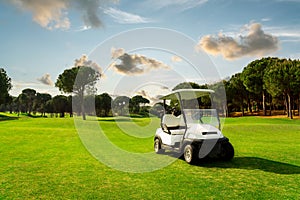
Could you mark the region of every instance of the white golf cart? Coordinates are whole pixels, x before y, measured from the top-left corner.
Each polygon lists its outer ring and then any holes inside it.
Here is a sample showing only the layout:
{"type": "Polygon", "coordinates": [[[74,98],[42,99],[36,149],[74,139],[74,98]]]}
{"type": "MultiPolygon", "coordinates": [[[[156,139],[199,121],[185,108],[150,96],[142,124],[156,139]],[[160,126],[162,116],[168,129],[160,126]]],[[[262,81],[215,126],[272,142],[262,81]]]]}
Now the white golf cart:
{"type": "Polygon", "coordinates": [[[199,103],[198,99],[207,96],[211,99],[214,93],[214,90],[204,89],[179,89],[181,90],[176,90],[167,95],[160,98],[164,103],[164,107],[165,109],[168,102],[173,101],[179,102],[180,109],[176,117],[174,112],[170,113],[165,111],[161,119],[161,128],[158,128],[154,137],[154,149],[156,153],[164,153],[166,150],[179,153],[179,155],[182,155],[187,163],[192,163],[199,159],[210,158],[225,160],[231,160],[234,155],[234,151],[233,147],[230,143],[228,138],[224,137],[220,130],[220,120],[216,109],[200,109],[199,103]]]}

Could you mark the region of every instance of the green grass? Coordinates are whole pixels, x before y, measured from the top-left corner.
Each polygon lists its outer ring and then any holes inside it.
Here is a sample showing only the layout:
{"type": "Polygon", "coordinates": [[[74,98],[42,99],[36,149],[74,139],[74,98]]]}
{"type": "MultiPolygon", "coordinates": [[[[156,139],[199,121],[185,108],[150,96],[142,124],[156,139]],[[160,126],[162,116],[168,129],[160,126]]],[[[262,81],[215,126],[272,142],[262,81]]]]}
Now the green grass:
{"type": "MultiPolygon", "coordinates": [[[[179,159],[167,167],[156,171],[144,173],[129,173],[118,171],[108,167],[95,159],[83,146],[74,126],[73,118],[31,118],[22,116],[18,118],[2,114],[0,114],[0,199],[299,199],[300,184],[300,120],[262,118],[258,117],[227,118],[223,132],[230,140],[235,148],[235,158],[230,162],[220,162],[200,163],[196,165],[189,165],[179,159]]],[[[146,138],[137,138],[126,134],[119,129],[113,118],[102,118],[98,121],[110,140],[122,149],[134,152],[150,152],[153,148],[152,137],[146,138]]],[[[147,127],[149,134],[154,133],[159,123],[158,119],[151,124],[149,119],[135,118],[131,121],[124,119],[118,119],[118,123],[123,129],[137,131],[134,126],[147,127]]],[[[165,159],[164,154],[160,158],[165,159]]]]}

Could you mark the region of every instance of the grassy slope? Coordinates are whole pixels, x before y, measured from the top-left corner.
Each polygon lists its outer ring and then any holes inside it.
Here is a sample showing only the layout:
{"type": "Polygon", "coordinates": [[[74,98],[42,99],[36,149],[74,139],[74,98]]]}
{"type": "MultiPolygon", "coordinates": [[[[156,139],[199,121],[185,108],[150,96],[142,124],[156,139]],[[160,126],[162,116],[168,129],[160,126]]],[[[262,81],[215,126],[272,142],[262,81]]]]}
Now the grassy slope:
{"type": "MultiPolygon", "coordinates": [[[[300,181],[300,120],[291,121],[287,119],[266,119],[254,117],[236,118],[227,119],[223,131],[225,135],[229,137],[236,150],[236,156],[233,161],[226,163],[219,162],[211,163],[204,163],[192,166],[187,164],[182,160],[178,160],[171,165],[160,170],[148,173],[125,173],[107,167],[93,158],[87,151],[81,143],[74,127],[73,120],[69,118],[63,119],[35,119],[22,117],[18,120],[10,120],[0,121],[0,199],[33,198],[78,198],[83,199],[91,198],[152,199],[174,198],[183,199],[200,198],[218,199],[222,198],[249,199],[299,199],[300,181]]],[[[101,127],[108,130],[108,137],[116,144],[124,149],[143,152],[152,151],[152,138],[140,139],[128,136],[120,131],[112,120],[102,120],[101,127]]],[[[142,119],[134,119],[138,125],[147,125],[149,121],[142,119]]],[[[132,123],[124,121],[124,125],[130,127],[132,123]]],[[[148,129],[154,133],[156,127],[152,126],[148,129]]]]}

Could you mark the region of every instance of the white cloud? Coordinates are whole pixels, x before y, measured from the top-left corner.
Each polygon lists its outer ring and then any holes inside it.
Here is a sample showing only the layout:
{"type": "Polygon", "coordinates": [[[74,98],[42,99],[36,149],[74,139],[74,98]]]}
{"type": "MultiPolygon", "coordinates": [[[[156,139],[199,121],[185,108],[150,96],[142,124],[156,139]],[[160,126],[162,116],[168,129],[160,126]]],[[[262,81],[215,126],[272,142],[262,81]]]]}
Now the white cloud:
{"type": "Polygon", "coordinates": [[[271,21],[271,18],[262,18],[261,20],[262,22],[266,22],[271,21]]]}
{"type": "Polygon", "coordinates": [[[202,5],[209,1],[207,0],[149,0],[145,2],[149,5],[150,5],[156,9],[161,9],[173,7],[177,8],[182,11],[183,11],[194,8],[201,5],[202,5]]]}
{"type": "Polygon", "coordinates": [[[157,102],[159,99],[159,97],[155,96],[151,96],[149,93],[144,90],[139,90],[141,91],[136,92],[136,95],[140,95],[149,100],[150,100],[150,103],[155,102],[157,102]]]}
{"type": "Polygon", "coordinates": [[[221,54],[224,58],[230,60],[240,58],[246,56],[261,56],[277,51],[279,47],[279,42],[277,37],[273,35],[265,33],[262,29],[261,24],[257,23],[253,23],[249,25],[246,25],[244,29],[247,32],[245,36],[241,35],[238,37],[233,37],[224,35],[221,33],[217,36],[211,35],[207,35],[201,38],[199,42],[196,47],[197,50],[202,49],[212,55],[217,55],[221,54]]]}
{"type": "Polygon", "coordinates": [[[81,26],[77,29],[73,30],[73,32],[81,32],[89,30],[93,27],[89,26],[83,25],[85,26],[81,26]]]}
{"type": "Polygon", "coordinates": [[[295,38],[300,38],[300,32],[299,28],[295,27],[267,27],[264,29],[270,32],[272,32],[272,34],[278,37],[282,37],[295,38]]]}
{"type": "Polygon", "coordinates": [[[174,63],[178,62],[181,62],[182,60],[182,58],[178,56],[175,55],[171,57],[172,62],[176,62],[174,63]]]}
{"type": "Polygon", "coordinates": [[[299,43],[300,41],[300,27],[296,25],[294,26],[269,26],[264,28],[266,31],[271,32],[273,33],[271,34],[277,37],[280,38],[280,42],[282,43],[287,42],[295,42],[299,43]]]}
{"type": "Polygon", "coordinates": [[[112,59],[116,59],[123,55],[125,52],[126,51],[122,48],[116,48],[112,47],[111,50],[111,55],[112,59]]]}
{"type": "Polygon", "coordinates": [[[81,66],[90,67],[101,74],[102,76],[102,68],[96,63],[91,60],[88,60],[88,57],[86,55],[82,55],[79,59],[75,59],[74,67],[79,67],[81,66]]]}
{"type": "Polygon", "coordinates": [[[46,73],[48,74],[43,75],[42,77],[37,79],[37,80],[46,85],[53,86],[53,82],[52,82],[50,74],[46,73]]]}
{"type": "Polygon", "coordinates": [[[81,13],[82,19],[86,27],[99,27],[103,25],[98,15],[100,11],[99,6],[109,3],[113,3],[117,1],[113,0],[88,0],[90,1],[82,0],[6,0],[11,4],[17,7],[22,10],[31,12],[32,14],[33,20],[41,26],[50,30],[55,29],[62,29],[66,30],[70,28],[71,23],[68,14],[68,9],[75,9],[81,13]]]}
{"type": "Polygon", "coordinates": [[[111,7],[107,9],[104,9],[104,13],[108,15],[114,19],[117,22],[121,24],[133,24],[144,23],[148,23],[152,21],[148,19],[135,14],[130,13],[122,11],[111,7]]]}

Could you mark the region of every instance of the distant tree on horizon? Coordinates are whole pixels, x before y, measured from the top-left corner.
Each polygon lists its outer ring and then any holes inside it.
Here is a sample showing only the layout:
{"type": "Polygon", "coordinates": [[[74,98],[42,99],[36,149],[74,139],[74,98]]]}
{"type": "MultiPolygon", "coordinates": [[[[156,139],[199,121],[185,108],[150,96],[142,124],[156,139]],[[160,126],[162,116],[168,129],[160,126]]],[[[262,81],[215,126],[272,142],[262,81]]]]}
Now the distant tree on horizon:
{"type": "Polygon", "coordinates": [[[36,93],[36,97],[34,103],[34,109],[36,112],[40,112],[42,114],[40,115],[46,117],[46,103],[50,100],[52,99],[51,95],[46,93],[36,93]]]}
{"type": "Polygon", "coordinates": [[[129,114],[130,101],[131,99],[129,97],[125,96],[119,96],[115,98],[112,102],[112,108],[113,114],[116,114],[122,116],[128,116],[129,114]]]}
{"type": "Polygon", "coordinates": [[[52,102],[53,100],[53,108],[55,113],[60,113],[60,117],[62,118],[65,117],[65,112],[67,111],[67,107],[68,101],[67,97],[63,95],[58,95],[54,97],[53,96],[52,102]]]}
{"type": "Polygon", "coordinates": [[[21,91],[23,92],[19,95],[19,99],[25,110],[22,110],[29,114],[30,115],[33,109],[33,105],[36,98],[36,90],[29,88],[27,88],[21,91]]]}
{"type": "Polygon", "coordinates": [[[96,95],[95,97],[95,101],[96,115],[98,116],[105,117],[109,116],[110,111],[112,106],[112,100],[111,96],[107,93],[102,93],[104,94],[96,95]]]}
{"type": "Polygon", "coordinates": [[[140,95],[137,95],[131,98],[131,112],[137,114],[140,112],[140,104],[148,104],[151,102],[146,98],[144,98],[144,97],[140,95]]]}
{"type": "Polygon", "coordinates": [[[229,97],[232,106],[235,107],[239,108],[242,113],[242,116],[244,116],[244,105],[245,101],[248,102],[249,97],[249,93],[243,83],[243,81],[241,77],[241,73],[236,73],[236,74],[232,76],[228,82],[227,91],[226,90],[227,96],[228,97],[229,97]]]}
{"type": "Polygon", "coordinates": [[[3,68],[0,68],[0,105],[3,104],[9,103],[8,102],[9,98],[10,94],[9,96],[9,91],[11,90],[12,86],[11,82],[11,78],[9,77],[8,76],[6,72],[3,68]]]}

